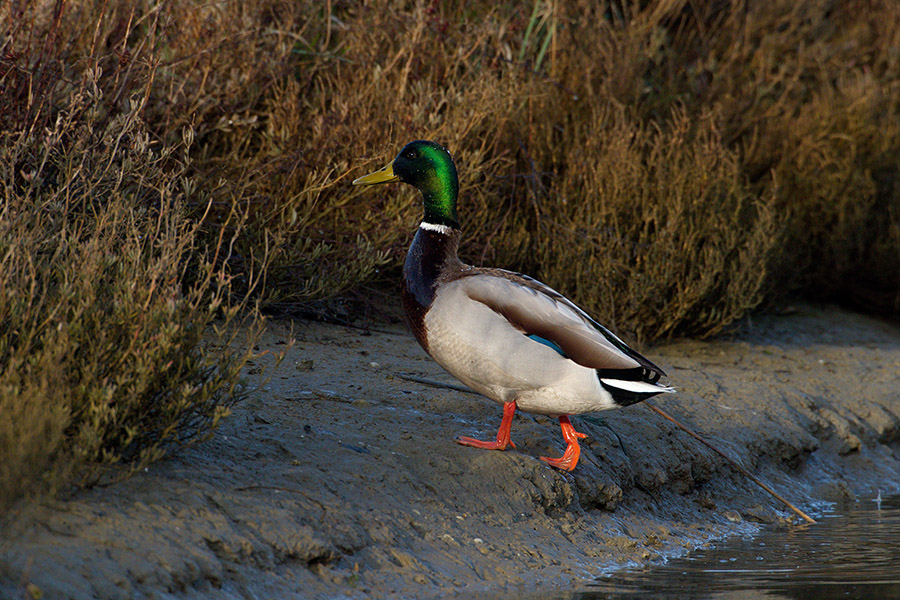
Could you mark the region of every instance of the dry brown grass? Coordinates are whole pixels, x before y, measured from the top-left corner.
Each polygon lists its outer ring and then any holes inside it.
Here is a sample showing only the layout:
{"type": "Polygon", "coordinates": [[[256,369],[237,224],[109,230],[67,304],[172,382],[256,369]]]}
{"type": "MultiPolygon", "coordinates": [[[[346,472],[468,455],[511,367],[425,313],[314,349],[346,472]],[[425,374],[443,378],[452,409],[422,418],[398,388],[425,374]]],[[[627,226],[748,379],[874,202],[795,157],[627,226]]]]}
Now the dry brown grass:
{"type": "MultiPolygon", "coordinates": [[[[535,6],[472,4],[331,4],[277,4],[275,23],[256,22],[256,34],[234,28],[224,64],[233,66],[235,54],[254,57],[240,72],[250,84],[234,95],[221,91],[209,64],[222,65],[221,44],[191,50],[195,65],[180,71],[194,97],[178,104],[211,110],[190,115],[208,126],[201,166],[244,186],[228,200],[254,202],[274,251],[267,298],[300,301],[394,278],[419,209],[412,191],[350,189],[351,177],[381,164],[409,139],[433,137],[452,149],[460,165],[466,257],[541,274],[623,331],[645,337],[714,334],[763,300],[801,292],[823,297],[880,298],[883,309],[896,310],[898,284],[896,272],[891,230],[896,227],[898,123],[895,6],[877,2],[834,8],[831,1],[717,4],[706,14],[697,14],[687,2],[657,2],[646,7],[538,2],[535,6]],[[560,195],[592,206],[588,213],[612,218],[608,203],[619,204],[616,226],[625,246],[648,249],[641,261],[595,255],[576,244],[577,215],[559,209],[560,195]],[[669,210],[696,215],[669,226],[688,228],[668,238],[637,224],[664,218],[669,210]],[[615,136],[636,140],[627,165],[615,136]],[[552,236],[538,222],[566,224],[552,236]],[[706,170],[701,160],[709,160],[710,180],[694,180],[706,170]],[[661,151],[669,146],[684,149],[685,155],[661,151]]],[[[263,245],[262,227],[253,227],[240,250],[242,256],[263,245]]],[[[220,14],[221,32],[247,18],[220,14]]],[[[593,216],[594,235],[604,235],[593,216]]]]}
{"type": "MultiPolygon", "coordinates": [[[[535,259],[544,279],[560,289],[571,290],[576,301],[596,306],[599,313],[610,316],[613,328],[628,330],[641,339],[681,333],[707,335],[717,332],[759,304],[767,277],[766,268],[750,269],[749,265],[768,265],[780,233],[768,202],[755,196],[744,182],[737,157],[723,145],[719,126],[709,114],[694,122],[679,108],[662,123],[637,124],[617,108],[596,113],[596,125],[585,129],[584,138],[567,146],[571,153],[605,157],[599,162],[582,166],[577,174],[552,182],[545,199],[537,205],[539,236],[557,243],[539,247],[535,259]],[[597,200],[583,201],[586,190],[597,200]]],[[[569,164],[579,161],[577,156],[564,157],[569,164]]]]}
{"type": "MultiPolygon", "coordinates": [[[[94,184],[100,198],[149,187],[178,205],[157,248],[196,266],[227,239],[232,292],[241,297],[264,274],[257,296],[266,304],[299,303],[372,289],[391,291],[420,208],[412,190],[395,187],[352,189],[352,178],[386,162],[406,141],[433,138],[454,152],[461,177],[465,259],[526,271],[547,280],[622,333],[643,339],[716,333],[763,302],[775,302],[798,295],[845,300],[896,315],[900,305],[900,5],[889,0],[778,0],[607,2],[537,0],[531,3],[270,0],[206,3],[108,0],[97,2],[6,3],[0,10],[0,127],[5,133],[7,193],[27,199],[21,214],[61,215],[64,207],[46,203],[46,193],[76,195],[94,184]],[[45,174],[28,181],[61,115],[73,115],[46,174],[82,166],[68,188],[45,174]],[[119,142],[98,146],[77,141],[104,135],[119,142]]],[[[63,270],[75,281],[102,267],[75,261],[63,270]]],[[[151,222],[117,215],[115,237],[151,222]]],[[[51,440],[65,417],[48,410],[46,432],[51,440]]],[[[131,269],[148,268],[146,250],[134,247],[131,269]]],[[[202,268],[193,266],[191,281],[205,281],[202,268]]],[[[59,362],[42,354],[34,365],[59,362]]],[[[89,227],[79,244],[92,240],[89,227]]]]}
{"type": "MultiPolygon", "coordinates": [[[[151,81],[144,117],[163,143],[176,143],[183,127],[193,126],[192,174],[225,215],[235,205],[250,213],[250,224],[235,246],[239,266],[261,268],[268,257],[266,302],[297,302],[334,295],[394,277],[418,210],[413,194],[388,188],[375,192],[350,189],[352,176],[383,162],[410,138],[435,138],[450,147],[460,164],[466,254],[474,260],[540,272],[561,283],[567,276],[549,273],[548,264],[569,264],[584,250],[533,234],[538,220],[571,218],[540,213],[560,192],[597,206],[612,200],[598,197],[595,170],[605,173],[620,205],[648,207],[669,202],[663,184],[649,192],[640,182],[616,181],[623,162],[603,140],[611,135],[653,136],[660,145],[687,120],[698,126],[683,133],[689,140],[713,122],[722,152],[735,164],[734,193],[772,217],[766,260],[747,268],[729,263],[741,257],[721,246],[720,267],[741,281],[728,284],[739,297],[721,300],[733,310],[711,309],[693,323],[696,299],[644,311],[623,308],[653,297],[653,289],[708,288],[708,282],[688,283],[673,249],[673,265],[657,261],[652,272],[618,268],[629,284],[617,301],[600,300],[593,292],[565,289],[622,330],[646,336],[714,333],[762,299],[797,291],[827,297],[848,293],[847,277],[862,297],[881,298],[882,309],[897,309],[897,276],[886,281],[877,273],[896,273],[891,233],[897,220],[898,78],[898,7],[887,1],[833,3],[829,0],[695,3],[679,0],[648,3],[536,2],[531,4],[352,2],[152,3],[66,4],[59,29],[69,36],[72,78],[94,57],[108,80],[151,81]]],[[[668,155],[686,170],[671,176],[687,180],[697,170],[693,158],[668,155]]],[[[577,267],[599,283],[606,277],[603,261],[577,267]]],[[[694,207],[722,227],[716,203],[694,207]]],[[[733,233],[734,239],[755,239],[756,220],[750,219],[747,232],[733,233]]],[[[52,4],[35,20],[52,29],[52,4]]],[[[626,243],[668,245],[671,240],[649,238],[626,243]]],[[[697,203],[708,193],[701,185],[692,188],[697,203]]]]}

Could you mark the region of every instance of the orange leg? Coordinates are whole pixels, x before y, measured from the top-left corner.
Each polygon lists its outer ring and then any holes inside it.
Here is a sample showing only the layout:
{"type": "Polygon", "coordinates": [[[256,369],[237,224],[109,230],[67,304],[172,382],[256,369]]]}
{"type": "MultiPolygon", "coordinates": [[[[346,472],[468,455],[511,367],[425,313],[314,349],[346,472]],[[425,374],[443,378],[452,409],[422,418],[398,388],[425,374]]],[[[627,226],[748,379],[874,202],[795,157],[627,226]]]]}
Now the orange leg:
{"type": "Polygon", "coordinates": [[[495,442],[483,441],[467,437],[460,436],[455,441],[462,445],[491,450],[505,450],[508,445],[516,448],[515,444],[510,439],[510,433],[512,422],[516,409],[516,402],[508,402],[504,404],[503,417],[497,435],[495,442]]]}
{"type": "Polygon", "coordinates": [[[572,471],[576,466],[580,456],[580,447],[578,441],[579,438],[586,438],[588,435],[575,431],[568,417],[564,415],[559,417],[560,426],[562,430],[563,436],[567,443],[567,447],[563,456],[557,459],[546,457],[539,457],[548,464],[556,468],[568,471],[572,471]]]}

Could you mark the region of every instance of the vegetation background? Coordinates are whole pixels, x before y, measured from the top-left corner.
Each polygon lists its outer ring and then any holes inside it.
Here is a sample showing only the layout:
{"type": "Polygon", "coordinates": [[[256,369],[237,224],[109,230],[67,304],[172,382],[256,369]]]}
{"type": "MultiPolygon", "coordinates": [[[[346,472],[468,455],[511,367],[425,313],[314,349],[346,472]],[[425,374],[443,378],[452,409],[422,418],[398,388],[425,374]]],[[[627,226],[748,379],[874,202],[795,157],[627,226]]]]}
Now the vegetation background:
{"type": "Polygon", "coordinates": [[[116,462],[140,468],[175,446],[204,438],[241,394],[240,370],[252,356],[253,336],[260,319],[252,307],[335,309],[328,299],[349,297],[364,315],[395,294],[397,275],[420,209],[413,190],[395,186],[361,190],[349,186],[352,179],[384,164],[410,139],[435,139],[451,150],[459,167],[465,260],[526,271],[564,292],[617,331],[640,341],[715,334],[755,308],[797,297],[838,301],[897,316],[900,293],[900,4],[892,0],[420,1],[265,0],[196,2],[184,0],[13,0],[0,5],[0,504],[1,509],[28,491],[95,482],[116,462]]]}

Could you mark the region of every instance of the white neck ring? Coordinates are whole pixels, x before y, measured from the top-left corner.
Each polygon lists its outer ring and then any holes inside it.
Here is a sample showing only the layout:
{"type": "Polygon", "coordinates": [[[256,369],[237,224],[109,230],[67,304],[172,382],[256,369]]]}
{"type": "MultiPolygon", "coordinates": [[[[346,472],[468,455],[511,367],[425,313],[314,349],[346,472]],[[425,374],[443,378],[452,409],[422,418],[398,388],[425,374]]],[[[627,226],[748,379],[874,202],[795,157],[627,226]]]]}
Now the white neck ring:
{"type": "Polygon", "coordinates": [[[449,226],[440,224],[436,224],[430,223],[424,221],[420,223],[420,228],[429,231],[434,231],[446,235],[450,234],[453,229],[449,226]]]}

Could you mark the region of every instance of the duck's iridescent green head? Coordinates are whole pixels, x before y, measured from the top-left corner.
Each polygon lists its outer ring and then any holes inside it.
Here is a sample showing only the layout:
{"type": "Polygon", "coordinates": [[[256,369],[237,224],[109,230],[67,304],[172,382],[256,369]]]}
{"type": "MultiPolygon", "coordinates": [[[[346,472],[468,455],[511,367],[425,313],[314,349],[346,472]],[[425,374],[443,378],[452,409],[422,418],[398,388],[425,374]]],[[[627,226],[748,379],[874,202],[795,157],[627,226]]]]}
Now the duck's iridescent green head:
{"type": "Polygon", "coordinates": [[[414,186],[422,193],[425,212],[424,222],[459,228],[456,209],[458,193],[458,179],[455,165],[449,152],[439,144],[429,141],[419,140],[407,144],[393,161],[381,169],[353,181],[354,186],[389,182],[398,180],[414,186]]]}

